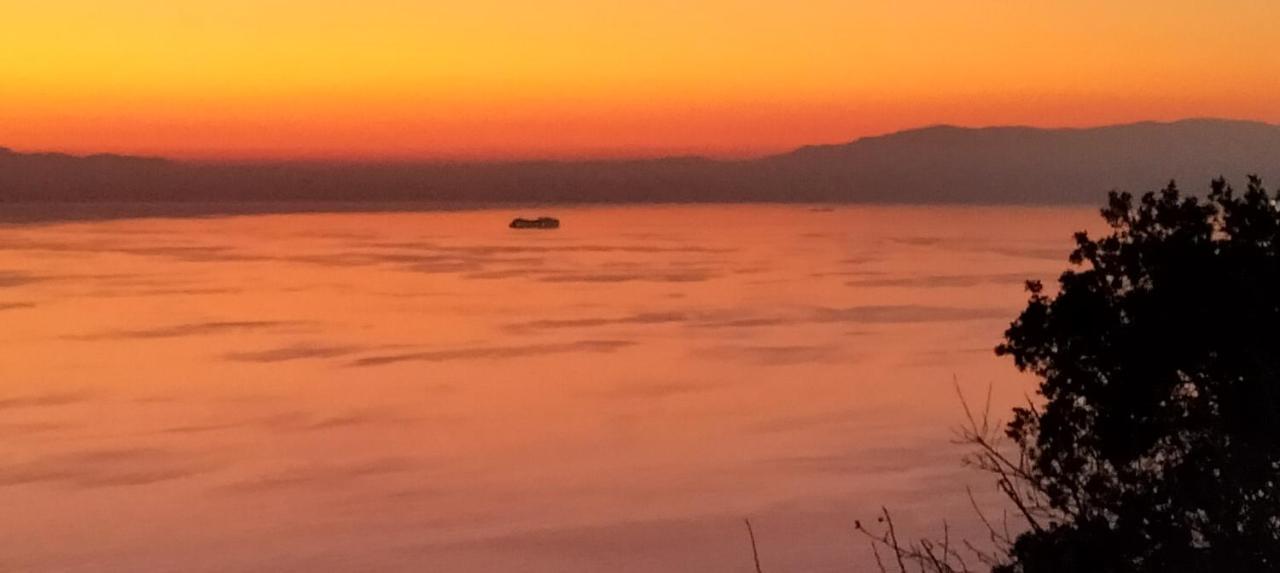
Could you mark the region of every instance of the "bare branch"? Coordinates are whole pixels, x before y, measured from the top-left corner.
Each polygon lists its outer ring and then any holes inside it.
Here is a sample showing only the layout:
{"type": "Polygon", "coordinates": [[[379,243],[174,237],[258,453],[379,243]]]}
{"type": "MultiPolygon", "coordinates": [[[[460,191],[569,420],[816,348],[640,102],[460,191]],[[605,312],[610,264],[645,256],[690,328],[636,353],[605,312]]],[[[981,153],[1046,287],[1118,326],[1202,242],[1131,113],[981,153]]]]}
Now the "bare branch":
{"type": "Polygon", "coordinates": [[[755,535],[749,519],[744,519],[745,524],[748,531],[752,552],[756,573],[762,573],[755,535]]]}

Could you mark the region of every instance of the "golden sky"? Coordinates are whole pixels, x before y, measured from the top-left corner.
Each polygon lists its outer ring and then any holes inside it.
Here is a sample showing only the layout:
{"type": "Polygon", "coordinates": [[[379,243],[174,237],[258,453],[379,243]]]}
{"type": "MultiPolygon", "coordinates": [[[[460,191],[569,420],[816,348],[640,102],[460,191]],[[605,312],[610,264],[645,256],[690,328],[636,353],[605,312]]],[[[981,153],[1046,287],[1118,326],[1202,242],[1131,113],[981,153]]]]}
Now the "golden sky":
{"type": "Polygon", "coordinates": [[[638,156],[692,153],[725,156],[752,155],[934,123],[1088,125],[1148,119],[1214,116],[1280,121],[1280,3],[1273,0],[1164,1],[826,0],[542,0],[537,2],[396,0],[0,0],[0,145],[25,150],[107,151],[201,158],[472,158],[638,156]]]}

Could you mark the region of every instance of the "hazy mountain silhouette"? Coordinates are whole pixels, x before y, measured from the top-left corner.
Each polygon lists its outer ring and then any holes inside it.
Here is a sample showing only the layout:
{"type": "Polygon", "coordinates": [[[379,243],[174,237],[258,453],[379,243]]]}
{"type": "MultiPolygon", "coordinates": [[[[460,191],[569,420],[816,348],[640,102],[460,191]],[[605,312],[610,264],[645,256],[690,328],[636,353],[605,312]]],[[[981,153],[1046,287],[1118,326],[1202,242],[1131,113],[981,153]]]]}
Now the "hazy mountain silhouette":
{"type": "Polygon", "coordinates": [[[811,174],[805,185],[819,196],[838,196],[843,189],[852,200],[920,202],[1065,203],[1096,203],[1106,190],[1120,188],[1137,192],[1162,187],[1172,177],[1191,185],[1220,175],[1241,180],[1249,173],[1280,176],[1280,126],[1256,122],[1210,119],[1192,119],[1169,123],[1150,122],[1082,129],[1043,129],[1024,127],[968,128],[937,126],[860,139],[849,144],[807,147],[764,162],[790,175],[811,174]]]}
{"type": "Polygon", "coordinates": [[[207,164],[112,155],[23,154],[0,148],[0,202],[33,204],[30,210],[56,210],[54,203],[112,202],[135,205],[146,203],[185,203],[192,210],[219,210],[233,202],[273,203],[282,210],[306,202],[341,202],[353,207],[372,201],[459,203],[640,202],[709,202],[732,201],[1021,204],[1094,203],[1110,189],[1150,190],[1176,178],[1190,185],[1220,175],[1241,180],[1250,172],[1280,181],[1280,126],[1248,121],[1197,119],[1165,123],[1150,122],[1082,129],[928,127],[861,139],[846,144],[805,147],[785,154],[751,160],[727,161],[693,158],[618,161],[380,164],[318,163],[207,164]]]}

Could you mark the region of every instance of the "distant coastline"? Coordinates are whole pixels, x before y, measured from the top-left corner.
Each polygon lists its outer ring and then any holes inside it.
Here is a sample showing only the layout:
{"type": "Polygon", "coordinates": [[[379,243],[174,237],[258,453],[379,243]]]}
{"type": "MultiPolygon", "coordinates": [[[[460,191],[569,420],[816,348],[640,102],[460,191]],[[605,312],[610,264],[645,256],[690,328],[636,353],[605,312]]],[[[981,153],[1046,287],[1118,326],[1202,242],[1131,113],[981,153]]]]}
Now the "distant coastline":
{"type": "Polygon", "coordinates": [[[1151,190],[1177,178],[1193,193],[1207,180],[1221,175],[1238,182],[1254,172],[1269,180],[1280,177],[1280,126],[1254,121],[1196,119],[1171,122],[1145,122],[1092,128],[964,127],[936,126],[859,139],[846,144],[804,147],[788,153],[751,160],[718,160],[684,157],[660,159],[475,163],[377,163],[309,162],[207,163],[104,154],[80,157],[54,153],[22,153],[0,148],[0,202],[6,219],[74,218],[87,212],[146,213],[149,209],[194,215],[237,211],[284,212],[327,210],[368,210],[372,206],[447,209],[499,205],[658,203],[816,203],[1047,205],[1096,204],[1108,189],[1151,190]]]}

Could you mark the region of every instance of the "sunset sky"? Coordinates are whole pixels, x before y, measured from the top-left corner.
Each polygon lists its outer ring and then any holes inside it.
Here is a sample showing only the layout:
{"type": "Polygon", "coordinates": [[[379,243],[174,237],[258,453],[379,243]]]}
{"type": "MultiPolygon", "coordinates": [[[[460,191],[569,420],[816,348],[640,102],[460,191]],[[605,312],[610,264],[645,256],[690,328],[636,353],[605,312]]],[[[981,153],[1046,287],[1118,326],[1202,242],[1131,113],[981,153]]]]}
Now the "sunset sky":
{"type": "Polygon", "coordinates": [[[929,124],[1075,126],[1208,115],[1280,122],[1279,4],[1273,0],[1012,2],[987,0],[966,1],[544,0],[539,2],[383,0],[42,0],[0,0],[0,145],[22,150],[136,153],[207,159],[300,158],[406,159],[643,156],[692,153],[719,156],[748,156],[929,124]]]}

